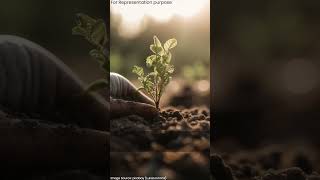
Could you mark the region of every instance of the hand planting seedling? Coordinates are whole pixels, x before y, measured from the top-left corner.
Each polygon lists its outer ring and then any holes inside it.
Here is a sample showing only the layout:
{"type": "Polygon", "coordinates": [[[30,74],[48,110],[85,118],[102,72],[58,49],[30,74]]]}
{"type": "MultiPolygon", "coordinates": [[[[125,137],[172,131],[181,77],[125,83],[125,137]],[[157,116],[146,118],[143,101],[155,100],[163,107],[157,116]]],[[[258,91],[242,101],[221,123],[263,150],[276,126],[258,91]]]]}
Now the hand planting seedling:
{"type": "Polygon", "coordinates": [[[158,38],[154,35],[154,43],[150,45],[150,49],[154,54],[147,57],[146,60],[146,66],[152,70],[152,71],[146,75],[143,68],[138,66],[133,66],[133,73],[138,74],[138,79],[142,85],[138,90],[143,90],[151,97],[155,104],[157,109],[159,110],[159,106],[161,97],[166,87],[169,83],[172,77],[171,76],[174,71],[174,66],[170,64],[172,56],[170,50],[177,46],[177,39],[170,39],[164,43],[164,47],[158,38]]]}
{"type": "MultiPolygon", "coordinates": [[[[87,15],[80,13],[76,15],[77,19],[76,21],[77,25],[72,29],[72,33],[75,35],[79,35],[83,37],[91,44],[96,48],[93,49],[89,52],[90,56],[94,58],[97,62],[98,61],[101,67],[105,73],[107,78],[108,77],[109,77],[110,70],[109,69],[109,59],[107,55],[107,49],[106,51],[107,43],[108,39],[107,34],[105,22],[101,19],[95,19],[87,15]]],[[[109,86],[109,82],[108,78],[104,79],[97,80],[90,84],[88,88],[86,89],[89,91],[93,91],[105,88],[109,86]]]]}

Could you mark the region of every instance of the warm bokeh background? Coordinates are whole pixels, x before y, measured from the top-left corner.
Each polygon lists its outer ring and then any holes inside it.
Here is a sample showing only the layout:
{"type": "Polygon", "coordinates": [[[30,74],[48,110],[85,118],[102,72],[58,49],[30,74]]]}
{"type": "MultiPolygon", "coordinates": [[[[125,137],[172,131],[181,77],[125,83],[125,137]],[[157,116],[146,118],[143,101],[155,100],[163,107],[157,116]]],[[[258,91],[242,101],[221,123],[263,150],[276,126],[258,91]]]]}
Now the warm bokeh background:
{"type": "Polygon", "coordinates": [[[0,9],[0,34],[8,34],[21,36],[37,43],[41,45],[55,54],[61,59],[84,80],[88,82],[101,77],[102,74],[97,63],[92,60],[88,54],[89,51],[92,47],[81,37],[73,36],[71,30],[75,23],[75,14],[80,12],[85,13],[93,17],[98,18],[108,19],[109,13],[109,4],[105,1],[77,0],[56,0],[52,1],[34,0],[20,1],[22,0],[1,0],[0,9]]]}
{"type": "Polygon", "coordinates": [[[214,59],[213,63],[212,82],[214,88],[212,95],[215,125],[213,132],[216,140],[229,137],[238,139],[241,143],[249,145],[259,144],[265,140],[276,142],[293,141],[305,138],[316,142],[319,135],[320,99],[320,61],[320,22],[320,1],[314,0],[307,1],[293,0],[277,0],[259,1],[249,0],[239,1],[225,0],[223,1],[215,1],[213,12],[214,59]]]}
{"type": "Polygon", "coordinates": [[[149,47],[153,42],[153,36],[156,34],[163,43],[170,38],[176,38],[178,41],[178,46],[172,50],[173,58],[172,62],[175,66],[175,71],[173,79],[163,97],[163,104],[191,106],[196,105],[209,105],[209,93],[210,86],[209,82],[210,66],[210,0],[201,0],[197,1],[191,0],[174,0],[172,5],[151,5],[147,6],[139,5],[111,5],[111,71],[119,73],[136,83],[137,78],[132,72],[132,66],[137,65],[145,67],[145,60],[147,56],[151,54],[149,47]],[[184,96],[179,98],[174,102],[168,102],[172,96],[178,96],[184,96]],[[192,101],[193,102],[178,102],[180,98],[192,101]],[[193,91],[189,97],[189,90],[193,91]],[[201,96],[199,99],[197,95],[201,96]]]}

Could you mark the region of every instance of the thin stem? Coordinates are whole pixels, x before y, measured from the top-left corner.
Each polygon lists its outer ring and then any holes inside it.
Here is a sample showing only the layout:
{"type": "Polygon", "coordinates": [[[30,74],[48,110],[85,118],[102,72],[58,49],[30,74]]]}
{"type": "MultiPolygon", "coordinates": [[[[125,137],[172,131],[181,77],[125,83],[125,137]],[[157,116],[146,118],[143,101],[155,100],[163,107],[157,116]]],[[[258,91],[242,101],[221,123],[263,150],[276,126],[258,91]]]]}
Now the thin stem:
{"type": "Polygon", "coordinates": [[[158,94],[158,83],[157,78],[158,80],[157,76],[159,75],[156,75],[155,78],[155,87],[156,87],[155,91],[156,95],[155,99],[156,103],[156,107],[158,108],[158,97],[159,99],[158,94]]]}
{"type": "MultiPolygon", "coordinates": [[[[158,71],[155,76],[153,77],[155,77],[154,82],[155,80],[155,93],[156,95],[155,100],[156,108],[159,109],[159,99],[158,88],[159,90],[158,83],[158,71]]],[[[156,53],[157,58],[156,56],[157,59],[161,57],[157,54],[156,53]]]]}

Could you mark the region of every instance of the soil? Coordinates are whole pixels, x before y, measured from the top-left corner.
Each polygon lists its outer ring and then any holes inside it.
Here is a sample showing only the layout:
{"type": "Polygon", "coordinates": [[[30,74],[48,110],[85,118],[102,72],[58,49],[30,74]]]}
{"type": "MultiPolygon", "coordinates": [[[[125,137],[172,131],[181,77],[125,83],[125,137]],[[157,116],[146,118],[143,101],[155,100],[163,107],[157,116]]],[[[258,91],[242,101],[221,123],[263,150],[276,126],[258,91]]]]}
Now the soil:
{"type": "Polygon", "coordinates": [[[210,156],[211,168],[211,172],[215,180],[320,180],[320,176],[318,173],[320,169],[319,152],[319,148],[304,142],[298,142],[283,144],[268,144],[252,149],[240,148],[237,143],[232,144],[229,140],[229,142],[222,142],[217,143],[217,147],[224,147],[222,148],[214,148],[210,156]]]}
{"type": "MultiPolygon", "coordinates": [[[[111,136],[110,143],[110,176],[165,176],[169,179],[180,180],[192,180],[196,179],[203,180],[209,179],[210,175],[210,163],[209,159],[210,151],[210,114],[208,108],[198,107],[200,108],[184,109],[168,108],[162,110],[158,118],[152,119],[145,119],[134,115],[110,120],[110,132],[111,136]]],[[[66,179],[71,180],[105,180],[105,176],[101,169],[56,169],[44,170],[25,168],[27,169],[18,169],[10,170],[0,176],[1,179],[52,180],[62,180],[66,179]]],[[[31,116],[23,114],[6,111],[1,111],[0,118],[19,119],[23,120],[23,125],[31,125],[38,121],[42,121],[40,117],[36,115],[31,116]]]]}
{"type": "MultiPolygon", "coordinates": [[[[22,180],[20,179],[27,180],[105,180],[106,173],[104,169],[84,169],[64,168],[56,167],[48,169],[49,168],[38,168],[40,167],[34,168],[31,161],[29,167],[22,167],[18,164],[16,168],[12,167],[8,168],[3,166],[0,176],[0,180],[13,180],[17,179],[22,180]]],[[[36,114],[30,115],[10,111],[0,106],[0,121],[3,120],[17,119],[22,120],[18,127],[32,128],[36,128],[39,122],[48,124],[52,125],[53,123],[47,120],[43,120],[40,116],[36,114]]],[[[61,125],[57,126],[60,132],[67,131],[71,128],[75,128],[78,126],[71,124],[66,125],[61,125]]]]}
{"type": "Polygon", "coordinates": [[[198,179],[203,180],[210,179],[210,164],[209,160],[210,148],[210,119],[209,110],[205,108],[182,109],[168,108],[161,111],[160,116],[154,119],[146,119],[136,116],[125,117],[118,119],[113,119],[110,123],[111,127],[110,154],[110,168],[111,176],[164,176],[171,180],[191,180],[198,179]]]}

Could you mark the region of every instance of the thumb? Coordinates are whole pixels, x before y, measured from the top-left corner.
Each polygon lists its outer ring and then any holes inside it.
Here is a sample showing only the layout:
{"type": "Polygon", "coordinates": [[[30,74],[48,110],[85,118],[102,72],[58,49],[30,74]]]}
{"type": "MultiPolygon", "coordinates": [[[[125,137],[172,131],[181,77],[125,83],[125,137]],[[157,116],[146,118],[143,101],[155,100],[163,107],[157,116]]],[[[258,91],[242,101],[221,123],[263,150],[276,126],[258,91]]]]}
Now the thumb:
{"type": "Polygon", "coordinates": [[[115,118],[130,115],[138,115],[146,119],[151,119],[157,116],[158,114],[158,110],[153,106],[148,104],[137,102],[121,100],[122,99],[110,99],[110,106],[111,114],[111,118],[115,118]]]}
{"type": "Polygon", "coordinates": [[[113,98],[139,102],[149,104],[155,106],[154,102],[147,96],[145,95],[139,91],[137,89],[129,80],[119,74],[115,73],[110,73],[110,96],[113,98]]]}

